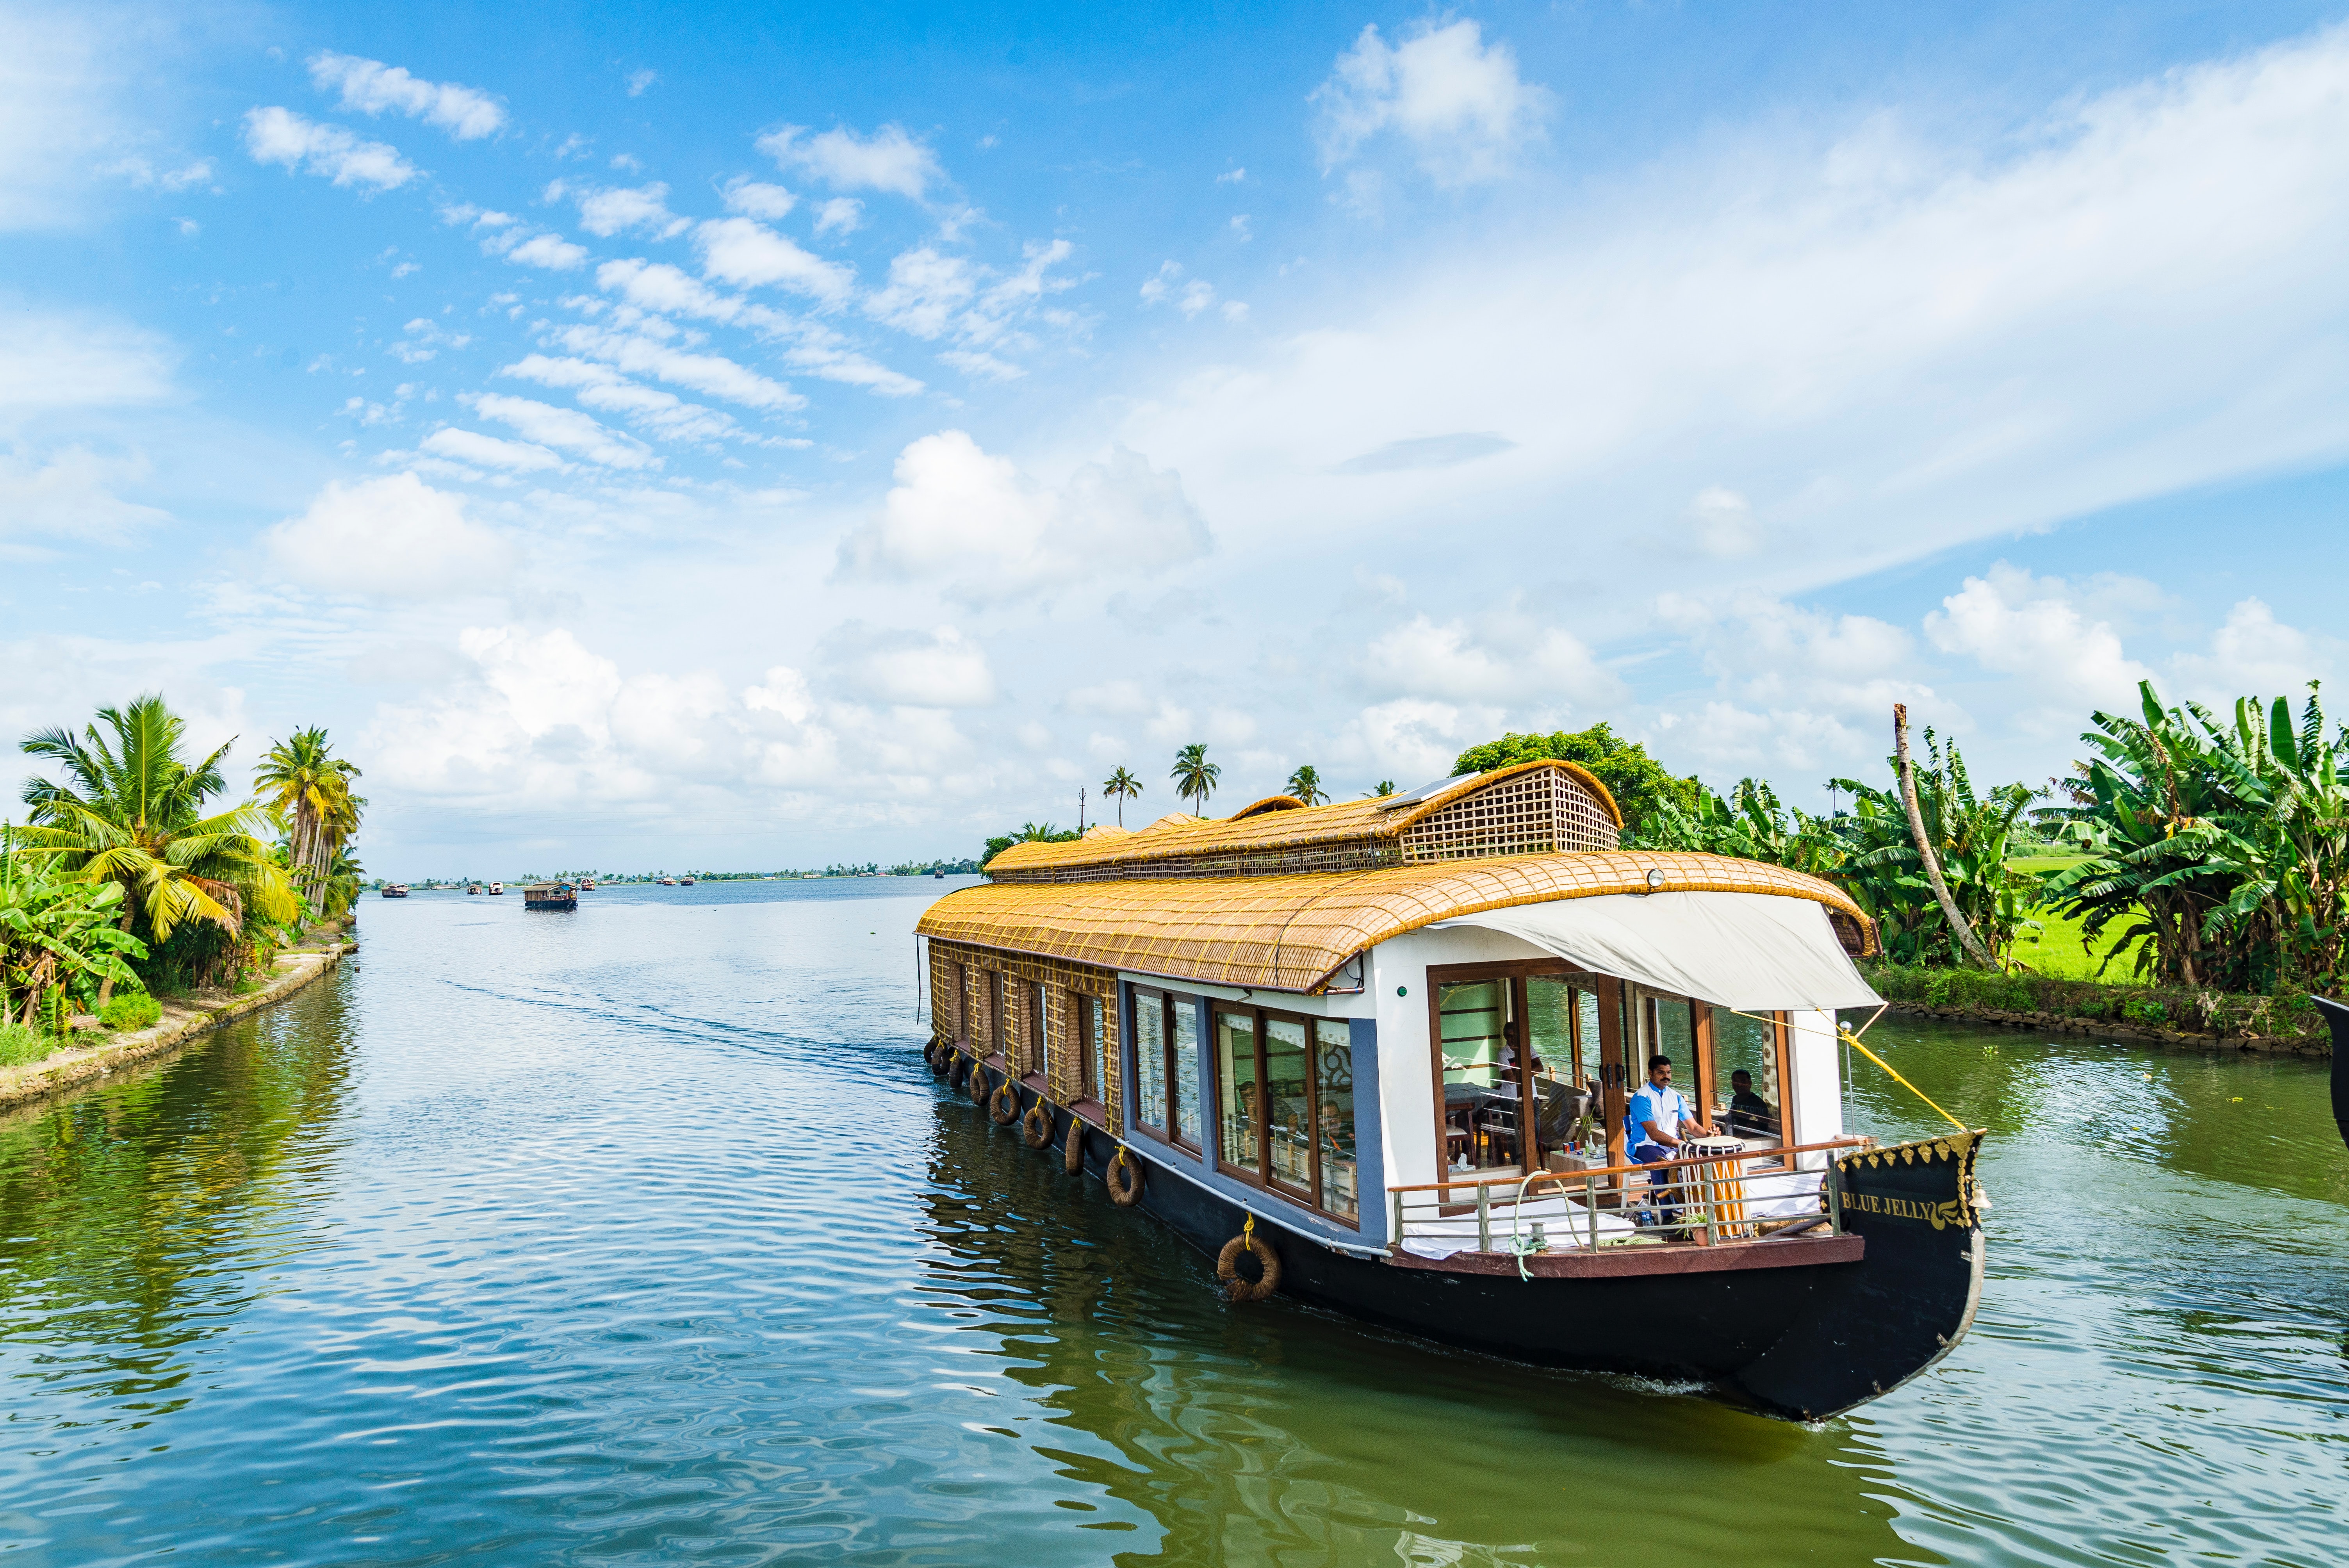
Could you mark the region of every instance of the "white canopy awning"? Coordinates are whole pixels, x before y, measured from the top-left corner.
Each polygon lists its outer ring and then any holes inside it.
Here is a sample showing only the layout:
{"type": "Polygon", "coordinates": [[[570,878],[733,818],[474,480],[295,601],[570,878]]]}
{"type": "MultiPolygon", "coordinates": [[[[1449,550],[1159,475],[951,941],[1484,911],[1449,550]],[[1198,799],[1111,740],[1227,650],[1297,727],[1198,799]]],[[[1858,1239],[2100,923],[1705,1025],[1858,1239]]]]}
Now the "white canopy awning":
{"type": "Polygon", "coordinates": [[[1651,895],[1607,894],[1513,906],[1436,923],[1426,929],[1483,928],[1517,937],[1590,972],[1628,979],[1656,991],[1748,1011],[1873,1006],[1881,1003],[1841,948],[1821,903],[1790,896],[1717,892],[1661,892],[1651,895]]]}

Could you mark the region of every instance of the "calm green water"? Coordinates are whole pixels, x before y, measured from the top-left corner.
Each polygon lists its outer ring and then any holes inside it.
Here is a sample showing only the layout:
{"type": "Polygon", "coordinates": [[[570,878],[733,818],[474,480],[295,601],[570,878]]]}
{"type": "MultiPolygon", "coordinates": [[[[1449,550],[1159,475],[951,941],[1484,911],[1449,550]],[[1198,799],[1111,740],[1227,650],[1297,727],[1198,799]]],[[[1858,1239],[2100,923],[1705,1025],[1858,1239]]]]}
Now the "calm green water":
{"type": "MultiPolygon", "coordinates": [[[[142,1076],[0,1124],[0,1545],[25,1563],[2338,1563],[2349,1556],[2349,1171],[2314,1066],[2164,1054],[1888,1019],[1869,1036],[1932,1096],[1991,1129],[1992,1277],[1975,1333],[1937,1373],[1842,1421],[1811,1429],[1759,1419],[1676,1390],[1512,1367],[1399,1340],[1288,1305],[1226,1307],[1206,1262],[936,1088],[916,1057],[910,902],[886,882],[597,891],[574,918],[459,895],[366,904],[364,954],[336,979],[142,1076]]],[[[1930,1130],[1930,1114],[1861,1064],[1856,1118],[1884,1137],[1930,1130]]]]}

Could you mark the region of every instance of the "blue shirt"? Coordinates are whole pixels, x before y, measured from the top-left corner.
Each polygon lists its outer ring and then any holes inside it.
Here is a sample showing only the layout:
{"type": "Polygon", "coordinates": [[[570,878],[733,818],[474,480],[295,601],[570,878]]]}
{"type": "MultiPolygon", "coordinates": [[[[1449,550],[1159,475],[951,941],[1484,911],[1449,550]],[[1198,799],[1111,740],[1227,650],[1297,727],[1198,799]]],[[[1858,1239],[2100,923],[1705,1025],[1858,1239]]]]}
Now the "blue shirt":
{"type": "Polygon", "coordinates": [[[1626,1151],[1635,1151],[1641,1144],[1657,1142],[1646,1130],[1643,1124],[1651,1120],[1663,1130],[1678,1136],[1682,1121],[1692,1119],[1686,1099],[1673,1087],[1658,1088],[1651,1083],[1645,1085],[1631,1098],[1626,1119],[1626,1151]]]}

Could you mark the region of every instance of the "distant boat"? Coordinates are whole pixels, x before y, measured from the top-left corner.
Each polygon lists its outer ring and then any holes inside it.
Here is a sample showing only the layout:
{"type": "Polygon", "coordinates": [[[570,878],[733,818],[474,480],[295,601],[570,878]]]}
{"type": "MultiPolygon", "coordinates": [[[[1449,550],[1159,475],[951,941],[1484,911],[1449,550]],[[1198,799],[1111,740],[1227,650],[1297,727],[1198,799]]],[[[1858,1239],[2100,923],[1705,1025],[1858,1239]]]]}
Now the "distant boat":
{"type": "Polygon", "coordinates": [[[692,876],[688,875],[679,878],[677,885],[688,886],[694,885],[695,880],[692,876]]]}
{"type": "Polygon", "coordinates": [[[934,880],[944,880],[947,874],[945,871],[941,869],[934,872],[934,880]]]}
{"type": "Polygon", "coordinates": [[[492,882],[489,887],[489,893],[493,896],[502,895],[504,889],[502,882],[492,882]]]}
{"type": "Polygon", "coordinates": [[[468,885],[466,891],[468,895],[481,895],[484,891],[479,883],[468,885]]]}
{"type": "Polygon", "coordinates": [[[678,885],[675,877],[664,876],[657,879],[657,885],[667,886],[678,885]]]}
{"type": "Polygon", "coordinates": [[[597,885],[593,878],[582,878],[577,882],[577,886],[580,891],[592,891],[597,885]]]}
{"type": "Polygon", "coordinates": [[[575,911],[577,906],[576,889],[573,883],[559,881],[529,883],[523,889],[525,911],[575,911]]]}
{"type": "Polygon", "coordinates": [[[388,898],[405,898],[410,895],[408,884],[388,883],[381,888],[381,896],[388,898]]]}

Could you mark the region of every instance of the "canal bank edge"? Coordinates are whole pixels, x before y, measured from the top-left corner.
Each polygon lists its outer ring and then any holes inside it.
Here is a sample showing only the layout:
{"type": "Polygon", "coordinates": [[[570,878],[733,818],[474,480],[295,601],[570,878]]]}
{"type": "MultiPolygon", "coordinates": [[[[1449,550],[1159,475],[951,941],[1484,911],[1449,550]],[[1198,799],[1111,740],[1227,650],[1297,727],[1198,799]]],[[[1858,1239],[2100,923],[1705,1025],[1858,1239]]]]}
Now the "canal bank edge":
{"type": "Polygon", "coordinates": [[[341,934],[357,923],[352,918],[315,926],[305,934],[303,945],[277,956],[272,979],[253,992],[208,999],[178,999],[165,1004],[159,1022],[146,1030],[101,1037],[94,1045],[65,1047],[40,1062],[0,1069],[0,1109],[5,1109],[80,1088],[161,1054],[207,1032],[246,1016],[296,992],[338,965],[341,957],[357,947],[341,934]]]}
{"type": "Polygon", "coordinates": [[[2272,998],[2194,992],[2187,988],[2128,986],[1864,963],[1861,972],[1894,1013],[2115,1040],[2188,1046],[2202,1049],[2328,1057],[2333,1054],[2330,1035],[2309,1005],[2272,998]],[[2215,1027],[2181,1028],[2141,1013],[2173,1013],[2207,1014],[2215,1027]],[[2284,1024],[2286,1031],[2262,1032],[2254,1026],[2260,1021],[2284,1024]]]}

